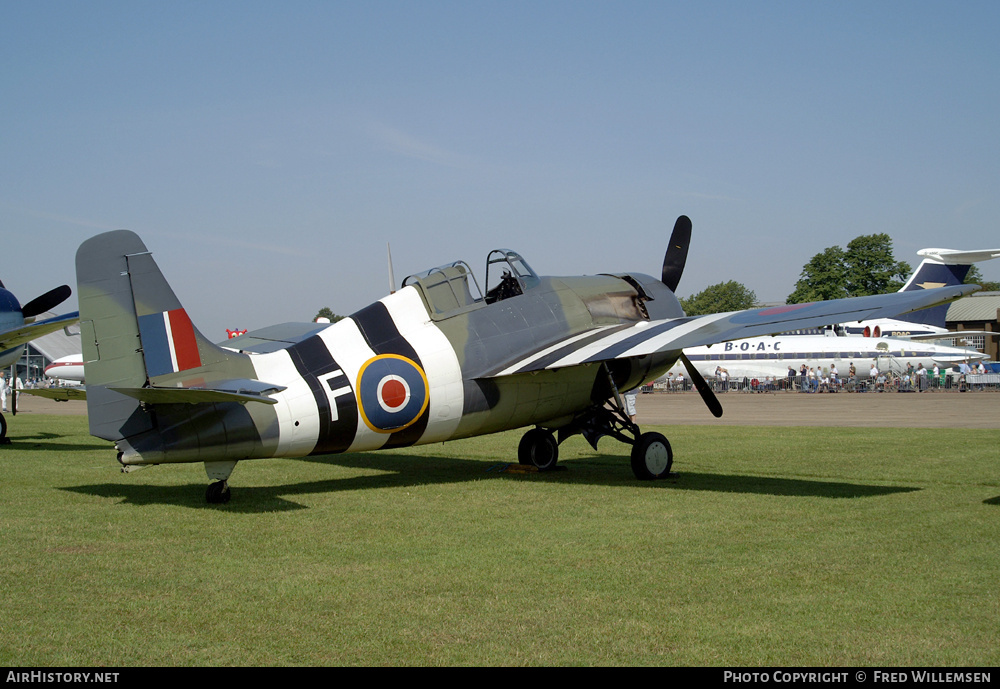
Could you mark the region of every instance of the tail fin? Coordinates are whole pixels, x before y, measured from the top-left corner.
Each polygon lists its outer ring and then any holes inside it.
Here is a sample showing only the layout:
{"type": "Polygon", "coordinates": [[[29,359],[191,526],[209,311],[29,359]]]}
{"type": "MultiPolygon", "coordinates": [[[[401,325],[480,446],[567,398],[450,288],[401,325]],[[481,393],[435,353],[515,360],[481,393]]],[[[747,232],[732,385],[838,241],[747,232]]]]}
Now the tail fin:
{"type": "Polygon", "coordinates": [[[924,259],[917,268],[900,291],[909,291],[934,287],[959,285],[963,283],[971,268],[971,263],[959,264],[947,264],[937,259],[936,255],[924,259]]]}
{"type": "MultiPolygon", "coordinates": [[[[1000,250],[963,251],[946,249],[922,249],[917,254],[925,257],[900,291],[908,291],[963,284],[973,264],[1000,256],[1000,250]]],[[[911,323],[944,327],[948,304],[912,312],[897,319],[911,323]]]]}
{"type": "MultiPolygon", "coordinates": [[[[208,341],[194,326],[140,238],[130,231],[120,230],[95,236],[81,244],[76,257],[78,291],[90,430],[97,437],[114,440],[151,430],[155,424],[153,417],[141,404],[148,394],[159,393],[161,397],[169,393],[206,394],[206,382],[254,377],[253,368],[246,356],[227,351],[208,341]]],[[[188,398],[170,401],[202,401],[188,398]]]]}

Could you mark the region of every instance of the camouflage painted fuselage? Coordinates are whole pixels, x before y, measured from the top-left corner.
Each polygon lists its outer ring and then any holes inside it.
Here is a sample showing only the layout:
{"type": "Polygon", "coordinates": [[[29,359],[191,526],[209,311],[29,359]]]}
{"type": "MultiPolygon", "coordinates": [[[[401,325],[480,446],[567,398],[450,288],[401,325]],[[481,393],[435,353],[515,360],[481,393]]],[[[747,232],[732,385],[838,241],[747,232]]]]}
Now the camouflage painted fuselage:
{"type": "MultiPolygon", "coordinates": [[[[116,442],[123,465],[200,461],[210,462],[372,450],[436,442],[534,425],[556,429],[569,427],[577,416],[614,395],[608,373],[619,390],[629,389],[664,372],[678,358],[676,350],[616,362],[498,375],[501,370],[534,354],[557,356],[546,349],[574,335],[630,327],[643,320],[684,316],[671,290],[647,275],[558,278],[528,277],[520,294],[493,300],[456,294],[465,277],[460,273],[429,274],[345,319],[264,353],[234,351],[210,343],[194,328],[139,238],[123,231],[89,239],[78,252],[78,275],[91,433],[116,442]],[[210,399],[210,391],[224,389],[251,393],[248,400],[210,399]],[[451,280],[449,290],[442,293],[442,276],[451,280]]],[[[238,337],[228,347],[243,347],[238,337]]]]}

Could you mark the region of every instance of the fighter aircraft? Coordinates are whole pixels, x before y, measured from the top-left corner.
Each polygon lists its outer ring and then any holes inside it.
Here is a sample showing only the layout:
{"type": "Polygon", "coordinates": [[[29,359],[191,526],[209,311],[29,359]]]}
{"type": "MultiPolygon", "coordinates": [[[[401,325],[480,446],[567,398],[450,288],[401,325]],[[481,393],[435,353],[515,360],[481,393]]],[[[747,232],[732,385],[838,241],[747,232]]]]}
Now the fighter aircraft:
{"type": "MultiPolygon", "coordinates": [[[[32,340],[70,325],[78,320],[78,313],[75,312],[35,322],[37,316],[51,310],[70,296],[72,290],[67,284],[57,287],[34,299],[22,306],[14,295],[0,281],[0,369],[9,367],[23,355],[24,345],[32,340]]],[[[0,413],[0,443],[8,443],[6,419],[0,413]]],[[[16,397],[13,397],[12,405],[16,405],[16,397]]]]}
{"type": "MultiPolygon", "coordinates": [[[[559,443],[579,432],[595,447],[604,435],[632,445],[631,468],[638,479],[667,477],[674,461],[669,441],[660,433],[643,431],[623,412],[620,393],[658,376],[683,357],[683,348],[858,318],[890,316],[959,297],[976,288],[963,286],[686,318],[674,294],[687,257],[691,221],[682,215],[674,226],[658,279],[642,273],[543,278],[515,251],[503,249],[488,253],[484,292],[467,263],[458,261],[409,276],[395,292],[335,324],[284,324],[231,339],[230,349],[211,344],[195,327],[138,235],[122,229],[85,240],[76,256],[90,433],[115,443],[122,470],[173,462],[204,462],[211,483],[205,496],[210,503],[229,500],[229,477],[240,460],[397,448],[528,427],[518,446],[518,462],[546,471],[557,466],[559,443]]],[[[723,408],[696,369],[688,367],[712,414],[720,416],[723,408]]]]}

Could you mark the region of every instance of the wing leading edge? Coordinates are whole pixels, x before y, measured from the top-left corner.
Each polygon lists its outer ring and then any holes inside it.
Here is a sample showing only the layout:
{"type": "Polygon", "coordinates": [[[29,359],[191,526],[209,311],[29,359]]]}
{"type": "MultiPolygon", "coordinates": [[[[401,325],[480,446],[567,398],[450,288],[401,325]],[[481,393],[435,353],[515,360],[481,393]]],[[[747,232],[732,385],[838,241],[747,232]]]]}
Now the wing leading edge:
{"type": "Polygon", "coordinates": [[[894,316],[951,301],[979,289],[975,284],[950,287],[754,309],[692,317],[639,322],[631,326],[596,329],[567,339],[492,370],[482,377],[496,377],[646,355],[745,338],[777,334],[789,330],[827,325],[831,323],[894,316]]]}
{"type": "Polygon", "coordinates": [[[0,333],[0,351],[4,351],[27,343],[42,336],[56,331],[73,324],[79,321],[79,312],[74,312],[27,324],[1,332],[0,333]]]}

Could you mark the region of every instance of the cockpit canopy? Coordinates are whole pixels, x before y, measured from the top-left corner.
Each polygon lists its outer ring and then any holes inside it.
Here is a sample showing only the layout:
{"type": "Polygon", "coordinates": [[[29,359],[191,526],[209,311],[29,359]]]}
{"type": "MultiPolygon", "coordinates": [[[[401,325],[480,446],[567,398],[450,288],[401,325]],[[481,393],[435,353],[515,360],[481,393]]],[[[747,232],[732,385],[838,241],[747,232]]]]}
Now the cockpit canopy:
{"type": "Polygon", "coordinates": [[[415,286],[422,294],[433,316],[443,317],[468,310],[483,302],[482,294],[471,270],[464,261],[458,261],[447,265],[438,267],[421,273],[409,276],[402,281],[403,286],[415,286]]]}
{"type": "Polygon", "coordinates": [[[490,252],[487,259],[487,287],[486,302],[490,303],[521,294],[538,285],[540,281],[537,275],[518,253],[507,249],[498,249],[490,252]]]}
{"type": "Polygon", "coordinates": [[[487,291],[484,297],[476,278],[466,262],[458,261],[409,276],[403,280],[403,286],[417,286],[422,293],[434,318],[445,318],[522,294],[541,283],[537,275],[518,253],[507,249],[498,249],[490,252],[487,259],[486,280],[487,291]]]}

